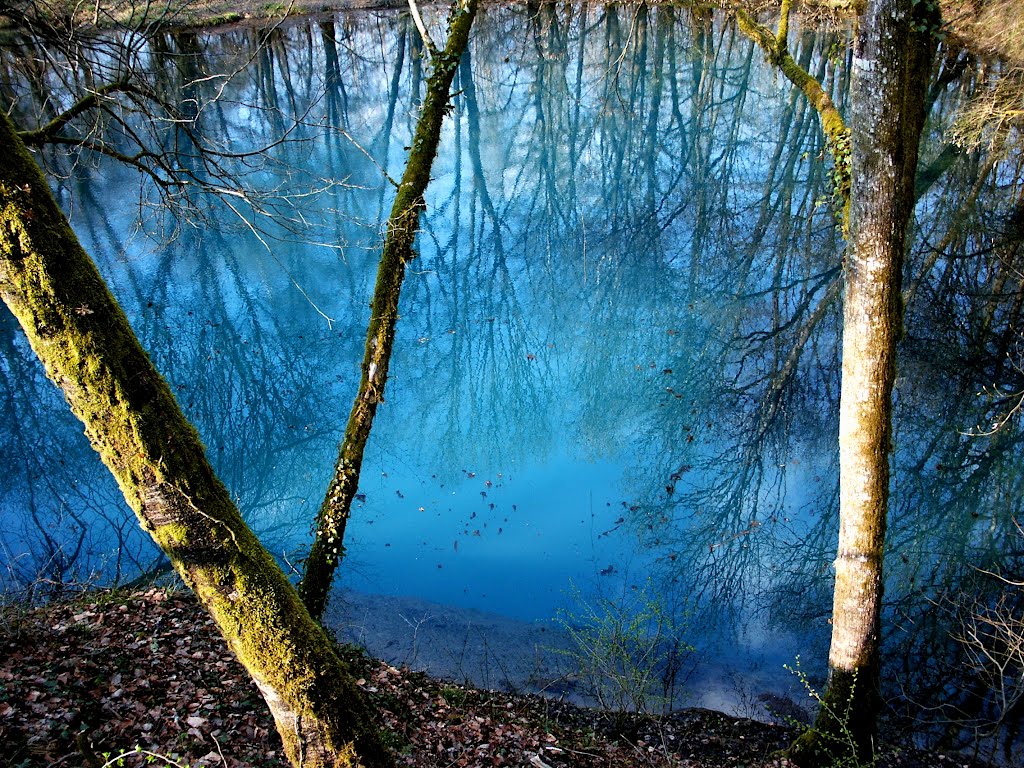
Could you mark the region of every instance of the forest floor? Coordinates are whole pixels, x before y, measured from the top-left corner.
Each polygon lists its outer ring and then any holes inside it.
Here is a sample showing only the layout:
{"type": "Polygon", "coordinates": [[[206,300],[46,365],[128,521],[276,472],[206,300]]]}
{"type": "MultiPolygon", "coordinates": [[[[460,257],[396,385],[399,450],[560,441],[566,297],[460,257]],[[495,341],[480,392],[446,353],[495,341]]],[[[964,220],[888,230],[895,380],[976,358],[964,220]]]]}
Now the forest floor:
{"type": "MultiPolygon", "coordinates": [[[[158,764],[201,766],[286,766],[271,718],[253,683],[228,650],[213,624],[189,593],[152,589],[133,593],[96,593],[32,610],[10,605],[0,613],[0,766],[77,766],[100,768],[122,753],[129,753],[122,765],[158,764]]],[[[341,649],[378,714],[380,730],[404,767],[515,766],[522,768],[567,767],[783,768],[787,763],[773,754],[794,738],[793,729],[695,708],[659,717],[609,713],[534,696],[475,689],[375,661],[351,647],[341,649]]],[[[878,764],[880,768],[977,768],[977,764],[958,756],[888,746],[878,764]]]]}

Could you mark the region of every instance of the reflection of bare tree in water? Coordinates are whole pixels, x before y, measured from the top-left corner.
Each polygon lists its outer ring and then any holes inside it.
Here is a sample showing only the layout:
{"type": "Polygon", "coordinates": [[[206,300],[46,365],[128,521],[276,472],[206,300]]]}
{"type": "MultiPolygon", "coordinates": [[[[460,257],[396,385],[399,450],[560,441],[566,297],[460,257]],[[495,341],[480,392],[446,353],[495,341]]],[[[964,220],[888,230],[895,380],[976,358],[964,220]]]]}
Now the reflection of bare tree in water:
{"type": "MultiPolygon", "coordinates": [[[[740,272],[742,290],[730,306],[732,347],[716,361],[725,389],[708,386],[711,375],[669,385],[680,415],[659,431],[661,448],[651,449],[665,492],[637,507],[638,520],[671,575],[718,605],[750,605],[753,595],[771,592],[774,618],[789,623],[795,615],[824,623],[813,607],[826,605],[837,499],[826,459],[809,469],[823,480],[799,479],[810,487],[806,500],[784,499],[790,475],[829,440],[837,379],[834,356],[837,241],[827,219],[810,214],[823,187],[813,185],[818,166],[805,160],[821,150],[798,102],[791,101],[767,167],[767,182],[753,215],[740,272]],[[810,173],[796,189],[776,181],[809,167],[810,173]],[[802,442],[808,428],[826,436],[821,444],[802,442]],[[707,437],[707,433],[744,435],[736,442],[707,437]],[[702,415],[706,434],[695,433],[702,415]]],[[[917,190],[928,195],[919,211],[918,244],[908,261],[908,311],[900,367],[896,461],[900,468],[890,520],[888,610],[894,625],[887,640],[889,663],[915,703],[950,697],[953,669],[969,678],[947,616],[930,609],[936,596],[976,589],[972,567],[1019,574],[1020,548],[1006,545],[1014,539],[1013,518],[1019,514],[1018,428],[1015,415],[1006,420],[1003,431],[987,438],[968,434],[974,424],[1003,422],[978,403],[977,392],[992,392],[991,407],[1002,416],[1013,409],[1021,384],[1014,348],[1022,303],[1014,221],[1016,171],[991,156],[967,155],[950,164],[944,142],[926,152],[917,190]]],[[[964,684],[962,697],[980,711],[994,707],[990,686],[964,684]]],[[[935,115],[952,114],[960,95],[939,90],[935,115]]],[[[1005,601],[1005,594],[990,580],[991,601],[1005,601]]],[[[814,62],[805,46],[800,57],[806,68],[814,62]]],[[[691,370],[688,364],[668,362],[673,370],[691,370]]]]}
{"type": "MultiPolygon", "coordinates": [[[[658,380],[695,402],[704,382],[687,383],[680,378],[695,365],[723,369],[728,360],[675,361],[665,356],[685,345],[701,344],[699,354],[720,355],[706,349],[708,328],[683,328],[675,319],[674,302],[701,284],[702,266],[732,233],[754,229],[757,237],[747,250],[742,267],[749,276],[759,242],[772,232],[782,246],[770,276],[787,287],[771,291],[761,264],[742,297],[746,303],[765,307],[754,312],[739,309],[745,303],[733,299],[722,313],[732,333],[749,335],[747,355],[754,358],[763,347],[782,359],[783,376],[773,378],[767,373],[737,384],[735,396],[751,402],[771,378],[778,393],[764,411],[753,447],[734,462],[746,472],[761,472],[755,449],[794,397],[795,387],[782,385],[799,369],[803,350],[834,295],[835,266],[826,259],[812,263],[820,273],[806,277],[806,253],[834,253],[835,237],[827,210],[809,227],[821,175],[818,164],[801,158],[815,148],[805,111],[789,104],[790,129],[775,139],[769,181],[736,162],[737,153],[718,146],[707,126],[729,124],[734,137],[745,119],[743,91],[753,60],[748,49],[736,44],[717,66],[724,74],[715,78],[715,46],[705,44],[692,72],[676,73],[669,67],[655,68],[661,79],[653,83],[638,76],[639,61],[650,62],[651,45],[641,53],[621,27],[648,29],[647,9],[628,9],[625,22],[603,18],[598,28],[584,15],[541,13],[533,18],[532,56],[522,55],[520,68],[533,66],[529,99],[524,104],[546,125],[569,126],[569,154],[559,157],[541,141],[505,140],[500,167],[524,168],[491,204],[485,180],[480,184],[481,218],[469,228],[487,239],[489,218],[524,223],[502,240],[503,251],[540,255],[515,266],[512,279],[527,280],[546,297],[543,305],[527,308],[532,327],[548,308],[571,319],[573,311],[564,287],[598,286],[595,294],[585,300],[592,318],[574,335],[571,320],[552,335],[548,344],[582,344],[588,351],[572,386],[589,392],[594,408],[576,420],[596,446],[610,419],[630,433],[649,401],[616,402],[608,371],[649,372],[655,359],[658,380]],[[585,71],[617,72],[617,77],[572,80],[571,73],[584,71],[566,52],[594,29],[606,30],[603,59],[585,71]],[[648,322],[662,329],[664,343],[642,348],[630,337],[639,307],[660,307],[648,322]],[[553,272],[543,254],[562,241],[576,244],[576,257],[553,272]],[[531,231],[539,202],[551,197],[560,207],[540,231],[531,231]],[[658,132],[689,149],[685,165],[656,144],[658,132]],[[758,335],[766,311],[773,317],[790,316],[777,332],[758,335]],[[757,203],[737,213],[728,199],[740,189],[757,203]],[[811,177],[796,200],[784,181],[811,177]],[[606,216],[608,201],[621,200],[622,216],[606,216]],[[756,195],[764,187],[773,191],[764,207],[756,195]],[[651,196],[652,175],[666,185],[651,196]],[[751,210],[760,215],[755,227],[748,223],[751,210]],[[596,108],[579,95],[597,96],[596,108]]],[[[466,98],[470,163],[475,185],[484,164],[474,138],[477,121],[490,122],[509,99],[489,103],[473,89],[466,98]]],[[[688,34],[675,10],[657,8],[654,59],[683,46],[688,34]]],[[[486,296],[505,290],[500,257],[476,279],[486,296]]],[[[461,310],[471,293],[455,288],[475,281],[440,279],[453,293],[448,301],[461,310]]],[[[712,291],[728,286],[731,266],[708,272],[712,291]]],[[[520,392],[511,367],[503,370],[514,392],[520,392]]],[[[663,478],[676,474],[686,462],[672,463],[663,478]]],[[[749,513],[739,525],[722,527],[734,532],[748,527],[749,513]]],[[[493,369],[479,371],[483,381],[496,381],[493,369]]],[[[724,491],[739,499],[745,484],[724,491]]],[[[664,411],[681,402],[668,393],[664,411]]],[[[454,196],[449,204],[456,210],[466,202],[454,196]]],[[[474,341],[455,335],[458,348],[474,341]]],[[[453,244],[460,231],[461,216],[452,231],[453,244]]],[[[497,316],[489,305],[481,310],[484,317],[497,316]]],[[[482,246],[473,244],[467,252],[480,255],[482,246]]],[[[453,413],[465,405],[453,396],[453,413]]],[[[711,299],[697,299],[711,312],[711,299]]],[[[545,329],[534,337],[543,347],[545,329]]],[[[707,19],[700,18],[697,28],[707,29],[707,19]]],[[[518,398],[505,396],[498,403],[513,402],[518,398]]],[[[523,351],[536,356],[536,346],[523,351]]]]}
{"type": "MultiPolygon", "coordinates": [[[[236,170],[243,181],[282,172],[272,184],[245,189],[226,218],[204,209],[201,217],[178,219],[179,237],[152,257],[138,240],[125,244],[132,208],[108,203],[126,199],[121,191],[98,204],[93,187],[83,182],[93,171],[83,160],[56,152],[46,156],[58,175],[77,171],[69,184],[58,180],[58,192],[100,254],[108,256],[108,267],[152,354],[175,378],[179,397],[200,424],[219,470],[271,547],[290,536],[295,514],[309,515],[295,496],[295,483],[281,483],[281,477],[307,478],[308,444],[331,439],[332,428],[319,419],[316,370],[338,367],[328,355],[332,333],[317,330],[315,343],[293,344],[296,329],[308,324],[309,302],[294,293],[297,248],[276,248],[261,281],[252,282],[251,264],[242,265],[230,238],[250,236],[254,242],[293,237],[296,222],[291,194],[303,202],[304,239],[345,244],[368,233],[352,223],[359,206],[347,205],[345,186],[326,182],[318,198],[308,196],[310,158],[319,128],[304,121],[324,84],[311,76],[313,49],[292,50],[297,30],[273,27],[264,32],[247,27],[219,36],[164,31],[133,43],[152,57],[132,60],[132,75],[149,79],[158,105],[181,116],[178,126],[162,136],[132,122],[133,112],[116,113],[110,104],[101,117],[125,123],[101,135],[106,147],[127,153],[133,140],[149,140],[175,158],[181,173],[201,186],[222,184],[223,174],[236,170]],[[240,135],[246,146],[274,147],[270,155],[241,152],[240,135]],[[273,205],[286,200],[287,215],[273,205]],[[229,154],[239,166],[227,168],[229,154]],[[271,283],[278,296],[267,295],[271,283]],[[235,213],[252,217],[244,223],[235,213]]],[[[132,529],[131,520],[87,450],[57,440],[53,447],[61,457],[44,476],[26,465],[24,474],[38,503],[26,535],[38,539],[39,562],[50,563],[51,578],[72,579],[87,575],[119,583],[149,564],[153,547],[132,529]]],[[[345,50],[347,72],[367,71],[368,34],[345,50]]],[[[335,152],[332,178],[345,179],[369,165],[348,145],[356,160],[345,165],[335,152]]],[[[8,59],[4,87],[16,93],[32,77],[16,68],[25,62],[8,59]]],[[[134,185],[136,180],[104,165],[92,180],[134,185]]],[[[20,406],[40,419],[47,418],[46,398],[31,397],[20,406]]],[[[17,386],[38,394],[40,378],[26,373],[16,376],[17,386]]],[[[333,272],[351,288],[363,281],[347,269],[333,272]]],[[[43,451],[18,449],[20,454],[46,462],[43,451]]],[[[108,72],[109,62],[93,63],[96,77],[108,72]]],[[[342,323],[350,303],[343,301],[334,315],[342,323]]],[[[139,198],[145,207],[159,199],[143,191],[139,198]]],[[[18,98],[19,110],[30,114],[29,100],[18,98]]],[[[57,99],[40,102],[42,116],[57,99]]],[[[30,582],[35,564],[18,578],[30,582]]],[[[182,197],[183,212],[196,201],[182,197]]],[[[87,56],[80,49],[66,56],[87,56]]]]}
{"type": "MultiPolygon", "coordinates": [[[[407,336],[390,388],[412,402],[409,430],[439,444],[435,456],[497,463],[542,454],[554,433],[600,456],[647,436],[636,457],[623,527],[637,531],[670,581],[725,617],[767,605],[756,619],[784,626],[798,622],[824,629],[834,554],[836,487],[832,446],[837,402],[837,305],[840,242],[828,205],[826,146],[807,100],[780,89],[753,45],[712,11],[672,8],[533,5],[490,15],[478,28],[477,48],[460,63],[451,152],[440,160],[417,262],[404,293],[407,336]],[[586,393],[566,399],[565,413],[547,408],[554,392],[586,393]],[[781,101],[754,107],[751,91],[782,93],[781,101]]],[[[1023,381],[1018,364],[1021,309],[1019,183],[1015,158],[984,151],[951,152],[943,135],[982,71],[951,55],[936,78],[931,136],[923,148],[916,243],[906,262],[907,335],[901,348],[896,453],[899,470],[890,518],[889,667],[908,683],[907,700],[930,700],[946,692],[953,672],[966,675],[956,709],[991,716],[988,688],[974,685],[957,663],[949,616],[930,610],[931,600],[973,589],[990,606],[1001,600],[998,582],[972,575],[974,566],[1000,574],[1020,573],[1014,517],[1021,513],[1018,416],[1011,414],[1023,381]],[[975,435],[1011,415],[994,435],[975,435]]],[[[308,309],[272,261],[254,271],[220,241],[240,237],[227,221],[154,257],[151,264],[111,266],[161,367],[173,376],[216,457],[229,436],[240,446],[217,467],[264,529],[306,514],[274,476],[304,474],[302,448],[315,443],[325,455],[337,436],[317,411],[340,388],[323,369],[342,370],[360,356],[349,343],[322,329],[296,346],[293,328],[308,327],[308,309]],[[194,319],[169,307],[180,304],[173,277],[187,267],[196,271],[186,299],[204,308],[194,319]],[[215,254],[217,268],[190,258],[193,249],[215,254]],[[205,377],[208,390],[191,394],[191,382],[205,377]]],[[[336,188],[316,211],[322,216],[312,240],[345,244],[339,268],[332,257],[275,247],[281,262],[341,329],[360,324],[350,308],[366,304],[365,246],[374,242],[386,189],[374,163],[387,169],[411,134],[414,117],[402,106],[421,97],[421,41],[405,20],[383,15],[364,26],[336,16],[333,21],[296,22],[266,33],[240,28],[222,36],[161,38],[166,92],[187,93],[185,86],[216,63],[257,56],[253,73],[225,83],[225,98],[200,110],[207,139],[225,143],[235,130],[264,142],[323,92],[322,111],[373,157],[373,163],[339,131],[314,142],[311,124],[298,131],[304,139],[280,150],[279,166],[326,168],[323,175],[373,187],[364,197],[336,188]],[[247,120],[245,109],[270,109],[268,121],[247,120]],[[186,50],[198,49],[195,70],[181,69],[186,50]],[[338,288],[338,302],[315,289],[321,282],[338,288]]],[[[843,109],[849,68],[829,66],[834,34],[804,29],[790,40],[794,57],[843,109]]],[[[129,254],[108,219],[76,188],[67,196],[91,211],[77,222],[112,254],[129,254]]],[[[3,383],[5,402],[33,400],[33,388],[3,383]]],[[[43,402],[28,409],[26,436],[50,411],[43,402]]],[[[5,455],[23,455],[24,438],[5,434],[5,455]]],[[[17,348],[1,371],[14,382],[20,365],[17,348]]],[[[26,75],[26,90],[45,91],[45,77],[26,75]]]]}
{"type": "MultiPolygon", "coordinates": [[[[665,562],[700,571],[686,575],[712,605],[724,607],[753,594],[761,582],[760,568],[772,554],[771,536],[759,528],[785,527],[783,507],[768,507],[785,486],[786,446],[780,441],[794,428],[794,413],[827,408],[829,392],[803,378],[819,361],[820,325],[835,313],[837,241],[828,211],[817,211],[816,202],[825,188],[818,164],[805,158],[820,151],[820,139],[806,108],[792,97],[769,133],[754,136],[763,164],[736,163],[735,134],[749,119],[742,99],[733,94],[746,90],[752,67],[750,50],[729,37],[720,49],[708,43],[714,30],[702,19],[694,75],[681,81],[692,83],[692,123],[682,129],[693,138],[684,173],[704,183],[690,185],[679,194],[684,204],[670,211],[669,222],[685,223],[691,235],[688,260],[672,259],[679,266],[677,294],[694,296],[708,314],[704,327],[666,329],[681,336],[656,367],[666,371],[660,422],[650,427],[665,447],[652,450],[652,464],[659,476],[660,497],[641,507],[640,527],[664,554],[665,562]],[[708,121],[727,127],[724,138],[704,128],[708,121]],[[723,389],[713,390],[714,381],[722,381],[723,389]]],[[[802,38],[799,55],[806,61],[827,42],[809,34],[802,38]]]]}
{"type": "MultiPolygon", "coordinates": [[[[950,744],[972,733],[958,730],[961,722],[982,733],[998,720],[1008,724],[1008,731],[995,737],[1009,748],[1021,722],[1020,706],[1001,701],[1002,692],[971,659],[960,624],[971,624],[966,606],[973,606],[982,614],[1019,599],[1019,593],[986,573],[1017,577],[1024,569],[1018,529],[1022,480],[1019,465],[1021,426],[1015,407],[1021,388],[1019,333],[1024,295],[1024,239],[1016,222],[1022,181],[1016,160],[1003,161],[1005,145],[965,154],[934,182],[926,197],[927,215],[920,218],[921,242],[913,254],[903,369],[915,387],[907,387],[902,410],[918,416],[904,420],[896,457],[907,470],[892,518],[893,567],[903,588],[891,597],[900,626],[892,635],[898,671],[914,670],[906,693],[909,703],[899,714],[915,716],[915,702],[943,700],[938,716],[926,719],[933,730],[944,727],[950,744]],[[928,601],[937,601],[942,610],[927,610],[928,601]]],[[[964,87],[940,115],[951,121],[964,87]]],[[[1006,674],[1020,674],[1024,661],[1019,656],[1006,674]]]]}
{"type": "Polygon", "coordinates": [[[429,219],[425,230],[434,246],[424,250],[424,277],[410,286],[409,304],[426,309],[422,343],[446,349],[445,354],[428,356],[436,365],[406,373],[432,396],[429,431],[439,435],[440,456],[444,465],[500,462],[495,450],[495,442],[509,440],[527,454],[537,443],[535,433],[540,425],[519,418],[523,407],[545,418],[537,390],[544,366],[532,364],[524,350],[539,348],[527,321],[530,313],[520,300],[521,284],[510,272],[505,243],[504,222],[496,210],[485,172],[481,149],[481,116],[473,76],[472,57],[463,57],[458,81],[465,97],[456,110],[455,152],[451,172],[455,180],[450,196],[435,203],[450,231],[441,240],[429,219]],[[486,432],[474,427],[489,425],[486,432]]]}
{"type": "Polygon", "coordinates": [[[131,577],[153,559],[153,547],[140,540],[133,520],[122,512],[118,490],[113,482],[82,483],[81,467],[91,459],[90,449],[72,423],[65,426],[77,439],[69,441],[40,441],[38,435],[53,432],[55,424],[65,424],[68,415],[61,400],[53,396],[28,348],[16,338],[13,318],[6,317],[0,324],[0,391],[4,423],[9,425],[0,439],[0,460],[5,468],[6,479],[0,492],[0,512],[4,533],[1,553],[0,590],[13,595],[27,589],[26,599],[44,599],[94,583],[131,577]]]}

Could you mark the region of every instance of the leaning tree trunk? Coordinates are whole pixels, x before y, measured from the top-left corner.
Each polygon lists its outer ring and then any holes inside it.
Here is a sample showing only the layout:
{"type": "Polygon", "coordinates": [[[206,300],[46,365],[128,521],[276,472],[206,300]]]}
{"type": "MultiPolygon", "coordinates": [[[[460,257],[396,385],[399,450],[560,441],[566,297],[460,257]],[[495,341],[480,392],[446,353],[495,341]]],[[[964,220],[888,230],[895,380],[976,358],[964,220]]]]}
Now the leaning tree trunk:
{"type": "Polygon", "coordinates": [[[740,30],[762,48],[771,63],[778,67],[792,84],[801,91],[818,114],[828,150],[833,160],[833,175],[834,192],[838,205],[837,214],[844,236],[848,238],[848,229],[850,194],[850,131],[831,98],[818,81],[793,58],[788,47],[788,34],[791,0],[783,0],[780,15],[778,34],[760,24],[742,8],[735,9],[737,23],[740,30]]]}
{"type": "Polygon", "coordinates": [[[879,682],[883,554],[889,491],[889,454],[891,450],[891,397],[895,373],[895,350],[902,323],[900,284],[906,236],[914,199],[914,181],[931,59],[930,40],[936,20],[924,17],[916,0],[871,0],[865,12],[856,44],[851,97],[852,191],[844,316],[842,380],[840,415],[840,530],[837,556],[828,685],[814,726],[793,745],[790,753],[800,765],[825,765],[831,760],[853,758],[867,764],[873,756],[877,717],[881,706],[879,682]]]}
{"type": "Polygon", "coordinates": [[[73,412],[84,424],[87,437],[117,480],[128,504],[218,625],[232,651],[252,677],[273,713],[288,759],[296,766],[391,766],[392,758],[379,742],[367,706],[343,662],[335,655],[326,636],[308,614],[288,580],[246,525],[209,463],[196,431],[181,412],[169,388],[140,345],[122,311],[54,201],[45,180],[4,113],[0,112],[0,295],[20,323],[49,377],[62,389],[73,412]]]}
{"type": "MultiPolygon", "coordinates": [[[[344,554],[344,537],[353,499],[357,491],[364,452],[378,404],[382,402],[398,317],[398,305],[406,265],[414,256],[413,247],[433,162],[437,152],[444,115],[449,107],[449,90],[467,43],[478,0],[455,0],[450,11],[448,39],[444,50],[436,50],[421,26],[433,67],[404,173],[399,185],[389,218],[373,296],[360,382],[334,468],[334,472],[316,519],[313,544],[307,558],[299,592],[311,615],[319,619],[325,611],[334,574],[344,554]]],[[[418,27],[421,23],[414,3],[410,2],[418,27]]]]}

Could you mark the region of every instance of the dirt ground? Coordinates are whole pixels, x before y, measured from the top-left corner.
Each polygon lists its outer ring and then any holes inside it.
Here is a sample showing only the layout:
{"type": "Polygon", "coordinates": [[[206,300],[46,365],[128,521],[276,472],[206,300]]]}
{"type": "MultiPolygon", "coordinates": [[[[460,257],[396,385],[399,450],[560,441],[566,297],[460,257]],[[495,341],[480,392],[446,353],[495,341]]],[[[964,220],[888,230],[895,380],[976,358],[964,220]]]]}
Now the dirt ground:
{"type": "MultiPolygon", "coordinates": [[[[97,593],[31,610],[12,604],[0,613],[0,766],[80,766],[99,768],[123,753],[126,766],[140,766],[170,758],[175,766],[285,766],[278,737],[262,698],[190,593],[154,589],[131,593],[97,593]]],[[[727,716],[707,709],[685,709],[660,717],[603,712],[551,698],[481,689],[428,676],[372,658],[349,645],[340,648],[377,713],[378,726],[402,766],[518,766],[522,768],[570,767],[781,768],[787,763],[775,754],[795,737],[792,727],[727,716]]],[[[878,764],[882,768],[974,768],[975,764],[960,757],[888,746],[878,764]]]]}

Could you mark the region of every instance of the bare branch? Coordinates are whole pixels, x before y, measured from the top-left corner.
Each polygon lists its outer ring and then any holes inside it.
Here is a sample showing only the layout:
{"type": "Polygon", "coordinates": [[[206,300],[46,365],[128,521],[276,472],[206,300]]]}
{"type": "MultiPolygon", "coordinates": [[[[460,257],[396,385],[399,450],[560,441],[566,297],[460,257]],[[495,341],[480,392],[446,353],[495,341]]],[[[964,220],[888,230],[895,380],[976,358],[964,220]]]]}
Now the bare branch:
{"type": "Polygon", "coordinates": [[[25,131],[19,132],[19,136],[26,145],[32,147],[40,146],[56,135],[72,120],[82,114],[98,107],[101,100],[108,96],[127,89],[129,85],[127,80],[122,80],[105,85],[89,93],[70,108],[53,119],[46,125],[31,131],[25,131]]]}
{"type": "Polygon", "coordinates": [[[432,58],[438,54],[438,50],[427,30],[421,17],[417,6],[415,0],[408,0],[408,2],[413,19],[422,39],[432,58]]]}
{"type": "Polygon", "coordinates": [[[785,38],[788,33],[788,13],[780,21],[780,33],[778,37],[769,29],[759,23],[742,8],[736,7],[735,16],[740,30],[764,50],[768,58],[806,97],[818,113],[837,175],[835,188],[841,204],[839,216],[845,236],[848,224],[851,183],[850,166],[850,132],[843,118],[829,95],[817,80],[801,67],[788,51],[785,38]]]}

